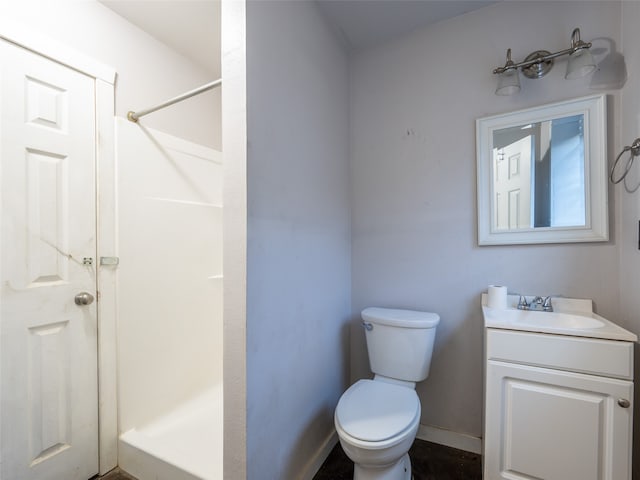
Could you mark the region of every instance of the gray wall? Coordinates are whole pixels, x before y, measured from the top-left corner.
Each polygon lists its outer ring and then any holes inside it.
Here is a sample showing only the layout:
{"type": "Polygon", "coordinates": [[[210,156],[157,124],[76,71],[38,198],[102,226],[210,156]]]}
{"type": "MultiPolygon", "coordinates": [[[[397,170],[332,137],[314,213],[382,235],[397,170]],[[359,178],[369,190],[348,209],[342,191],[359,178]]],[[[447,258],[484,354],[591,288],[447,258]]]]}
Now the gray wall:
{"type": "Polygon", "coordinates": [[[310,466],[333,432],[333,411],[348,379],[348,321],[350,310],[350,237],[348,147],[348,58],[312,2],[256,2],[247,2],[248,202],[247,296],[247,478],[258,480],[299,478],[310,466]]]}
{"type": "Polygon", "coordinates": [[[430,378],[417,387],[423,407],[422,423],[480,437],[482,412],[482,322],[478,298],[490,283],[505,283],[514,291],[593,298],[597,311],[637,333],[640,329],[638,295],[640,256],[637,249],[638,195],[610,187],[611,240],[605,243],[527,246],[478,247],[476,237],[475,118],[599,92],[608,93],[609,158],[640,134],[638,33],[632,29],[640,16],[640,7],[635,2],[505,2],[425,28],[349,59],[312,4],[304,2],[248,2],[247,11],[248,128],[249,132],[248,176],[247,405],[247,466],[249,478],[294,478],[308,470],[310,462],[331,433],[333,410],[348,378],[347,329],[351,331],[351,381],[370,375],[358,311],[369,305],[394,306],[435,311],[442,315],[430,378]],[[590,88],[591,78],[565,81],[563,60],[543,80],[522,79],[522,93],[511,97],[494,96],[495,80],[490,69],[503,63],[507,46],[518,60],[537,48],[556,50],[567,47],[572,28],[580,26],[583,37],[600,46],[625,46],[630,79],[624,89],[607,91],[590,88]]]}
{"type": "MultiPolygon", "coordinates": [[[[638,222],[640,218],[640,190],[633,192],[626,191],[622,182],[615,188],[620,200],[621,218],[619,229],[621,267],[620,296],[622,309],[620,323],[636,331],[640,330],[640,296],[637,291],[640,286],[640,250],[638,246],[638,222]]],[[[634,139],[640,137],[640,49],[640,30],[636,27],[640,21],[640,2],[623,2],[623,40],[622,53],[624,54],[629,74],[629,80],[621,95],[621,127],[616,156],[625,145],[631,145],[634,139]]],[[[640,159],[636,158],[633,167],[628,176],[628,186],[635,189],[640,183],[640,159]]],[[[628,158],[628,154],[623,157],[622,162],[628,158]]],[[[619,174],[624,169],[615,171],[619,174]]]]}
{"type": "MultiPolygon", "coordinates": [[[[640,330],[640,296],[637,291],[640,286],[640,257],[638,223],[640,219],[640,189],[634,193],[626,192],[622,183],[615,187],[621,211],[618,233],[620,241],[620,296],[621,312],[619,323],[638,334],[640,330]]],[[[640,30],[636,27],[640,22],[640,2],[623,2],[622,15],[622,52],[625,57],[629,79],[621,94],[621,128],[616,150],[616,156],[625,145],[630,145],[632,141],[640,136],[640,49],[640,30]]],[[[635,398],[636,412],[634,418],[634,478],[640,478],[640,414],[638,407],[640,400],[640,349],[636,345],[635,358],[635,398]]],[[[636,158],[633,169],[629,175],[629,187],[634,188],[640,184],[640,159],[636,158]]]]}
{"type": "MultiPolygon", "coordinates": [[[[564,80],[566,61],[559,61],[551,73],[541,80],[522,79],[522,92],[510,97],[494,96],[495,79],[490,70],[504,63],[506,49],[510,46],[517,61],[535,49],[559,50],[568,47],[571,30],[579,25],[584,39],[607,37],[620,44],[621,4],[609,2],[534,2],[504,2],[422,29],[396,41],[358,54],[352,61],[351,93],[352,191],[352,380],[370,375],[364,341],[357,319],[359,310],[370,305],[412,308],[438,312],[442,320],[438,329],[430,377],[416,387],[422,403],[422,423],[472,435],[481,436],[482,404],[482,318],[479,306],[480,295],[490,283],[508,285],[511,291],[535,294],[554,294],[593,299],[598,312],[614,320],[619,319],[619,252],[616,232],[609,243],[526,246],[477,247],[476,231],[476,189],[475,118],[595,93],[589,86],[590,79],[564,80]]],[[[609,124],[611,153],[615,149],[617,92],[609,97],[609,124]]]]}

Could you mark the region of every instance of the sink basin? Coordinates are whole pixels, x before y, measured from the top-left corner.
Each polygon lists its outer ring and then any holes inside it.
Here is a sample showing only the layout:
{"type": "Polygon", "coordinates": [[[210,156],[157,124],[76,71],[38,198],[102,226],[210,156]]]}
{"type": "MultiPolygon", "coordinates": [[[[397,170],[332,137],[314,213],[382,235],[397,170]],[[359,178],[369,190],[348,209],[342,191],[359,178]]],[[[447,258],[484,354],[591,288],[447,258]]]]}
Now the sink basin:
{"type": "Polygon", "coordinates": [[[527,311],[513,309],[497,310],[486,308],[485,317],[490,318],[496,316],[501,316],[503,322],[525,326],[542,327],[562,329],[595,329],[604,327],[606,323],[592,316],[595,314],[584,312],[576,313],[527,311]]]}
{"type": "Polygon", "coordinates": [[[518,301],[518,296],[508,296],[508,309],[495,309],[487,306],[485,293],[482,307],[485,326],[489,328],[505,329],[554,334],[629,341],[637,341],[637,335],[592,312],[592,300],[579,299],[557,298],[552,299],[554,311],[548,312],[525,310],[518,310],[516,306],[518,301]]]}

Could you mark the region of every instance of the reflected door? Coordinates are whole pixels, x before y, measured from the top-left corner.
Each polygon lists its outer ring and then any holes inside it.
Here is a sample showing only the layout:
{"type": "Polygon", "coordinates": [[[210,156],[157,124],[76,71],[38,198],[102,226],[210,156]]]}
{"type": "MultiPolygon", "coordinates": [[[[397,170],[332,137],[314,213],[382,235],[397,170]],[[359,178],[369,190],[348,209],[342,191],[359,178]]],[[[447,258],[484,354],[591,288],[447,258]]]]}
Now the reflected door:
{"type": "Polygon", "coordinates": [[[0,478],[8,480],[86,480],[98,472],[97,355],[97,323],[95,302],[89,303],[96,295],[95,148],[95,88],[93,79],[57,63],[8,43],[0,42],[0,124],[1,236],[0,345],[0,442],[1,465],[0,478]],[[79,298],[88,304],[78,305],[73,299],[83,291],[90,295],[79,298]]]}
{"type": "Polygon", "coordinates": [[[527,136],[521,139],[501,148],[494,150],[494,217],[496,221],[495,227],[499,230],[504,229],[508,230],[512,229],[531,228],[531,174],[532,136],[527,136]]]}

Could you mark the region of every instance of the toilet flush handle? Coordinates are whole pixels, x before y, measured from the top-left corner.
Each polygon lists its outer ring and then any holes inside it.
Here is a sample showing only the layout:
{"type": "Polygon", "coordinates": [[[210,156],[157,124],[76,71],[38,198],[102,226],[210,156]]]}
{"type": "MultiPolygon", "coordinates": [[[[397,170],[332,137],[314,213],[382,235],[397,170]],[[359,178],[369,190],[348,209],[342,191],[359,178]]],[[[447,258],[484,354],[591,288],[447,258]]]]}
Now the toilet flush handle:
{"type": "Polygon", "coordinates": [[[371,331],[373,329],[373,325],[371,323],[365,322],[363,320],[362,325],[367,331],[371,331]]]}

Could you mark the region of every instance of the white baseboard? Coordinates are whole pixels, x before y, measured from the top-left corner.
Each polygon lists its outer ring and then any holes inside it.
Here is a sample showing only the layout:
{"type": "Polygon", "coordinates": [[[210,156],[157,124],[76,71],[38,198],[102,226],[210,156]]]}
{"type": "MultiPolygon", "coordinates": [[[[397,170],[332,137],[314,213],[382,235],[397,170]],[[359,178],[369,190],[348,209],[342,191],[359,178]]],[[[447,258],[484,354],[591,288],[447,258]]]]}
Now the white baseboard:
{"type": "Polygon", "coordinates": [[[305,468],[303,473],[299,478],[302,480],[312,480],[337,443],[339,439],[336,431],[334,429],[325,440],[321,447],[314,457],[310,460],[305,468]]]}
{"type": "Polygon", "coordinates": [[[418,439],[478,454],[482,454],[482,442],[481,438],[440,428],[433,426],[420,424],[416,437],[418,439]]]}

